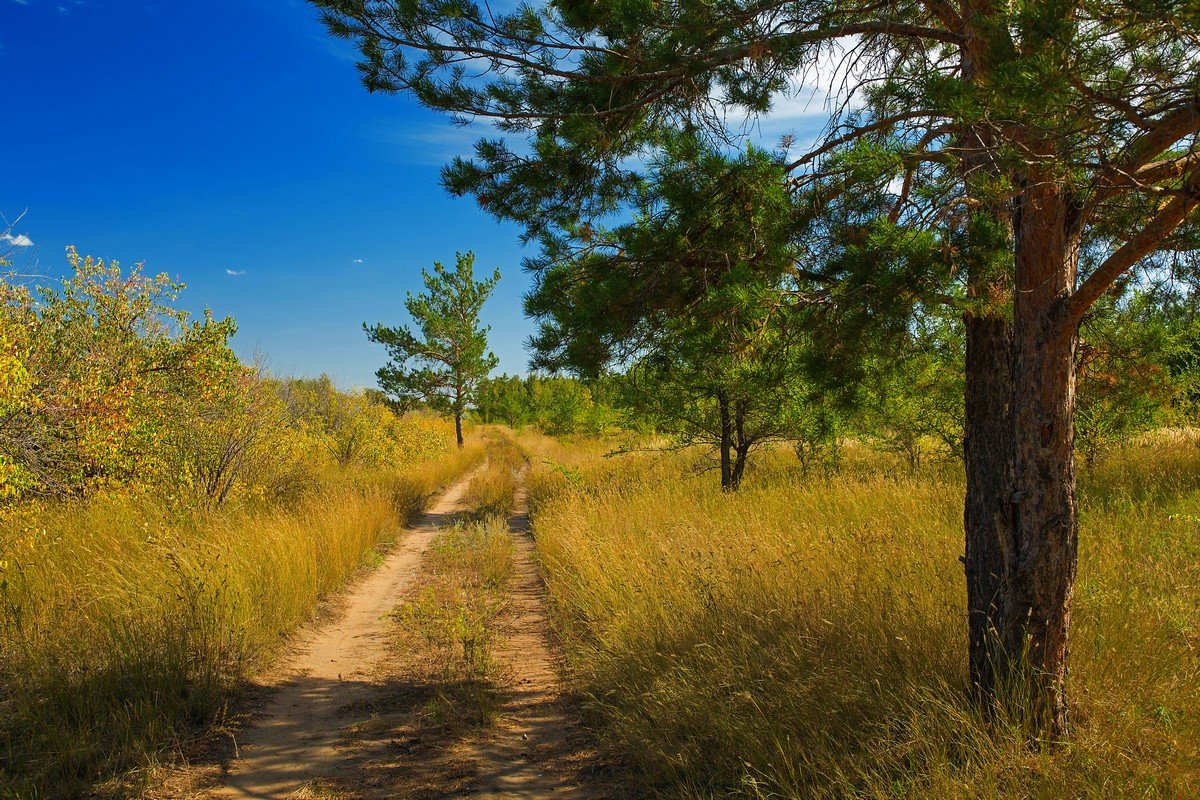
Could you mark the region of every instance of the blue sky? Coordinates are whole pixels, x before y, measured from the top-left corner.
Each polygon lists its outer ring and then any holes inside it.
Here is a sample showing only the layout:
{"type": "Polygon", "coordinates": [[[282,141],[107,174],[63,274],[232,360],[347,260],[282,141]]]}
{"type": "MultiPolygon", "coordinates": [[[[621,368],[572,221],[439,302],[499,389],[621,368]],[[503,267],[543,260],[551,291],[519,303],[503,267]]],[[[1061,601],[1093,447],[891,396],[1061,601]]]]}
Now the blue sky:
{"type": "MultiPolygon", "coordinates": [[[[329,39],[309,6],[298,0],[0,0],[0,75],[5,76],[5,120],[0,126],[0,148],[5,160],[0,187],[0,213],[10,220],[24,213],[15,231],[33,242],[17,260],[48,276],[62,273],[65,247],[170,274],[188,283],[183,305],[236,317],[240,328],[234,345],[245,358],[261,354],[276,374],[331,374],[343,387],[370,386],[385,354],[362,333],[361,322],[405,323],[404,293],[421,289],[420,270],[438,260],[452,264],[456,250],[474,250],[480,272],[499,266],[504,277],[484,313],[502,372],[525,371],[525,341],[535,326],[521,314],[521,298],[528,288],[516,226],[498,224],[467,198],[450,198],[439,185],[439,168],[488,130],[457,128],[403,96],[369,95],[360,85],[349,46],[329,39]]],[[[752,138],[769,145],[787,131],[808,139],[825,123],[822,82],[803,75],[793,96],[781,97],[770,121],[750,126],[752,138]]]]}
{"type": "Polygon", "coordinates": [[[438,183],[439,168],[453,154],[466,152],[478,132],[463,131],[401,96],[370,95],[360,86],[349,50],[327,38],[309,6],[294,0],[0,0],[0,74],[5,75],[5,120],[0,127],[0,149],[6,160],[0,186],[0,211],[10,220],[25,211],[15,231],[34,242],[17,256],[48,276],[62,273],[64,247],[169,273],[187,283],[184,306],[235,316],[241,328],[234,342],[244,357],[262,352],[273,372],[293,374],[330,374],[343,386],[370,386],[385,355],[361,332],[362,321],[404,322],[404,292],[421,289],[420,270],[438,260],[452,265],[456,249],[475,251],[477,271],[500,267],[504,278],[484,312],[503,371],[525,371],[524,341],[534,327],[520,312],[526,285],[516,227],[498,225],[469,199],[450,198],[438,183]]]}

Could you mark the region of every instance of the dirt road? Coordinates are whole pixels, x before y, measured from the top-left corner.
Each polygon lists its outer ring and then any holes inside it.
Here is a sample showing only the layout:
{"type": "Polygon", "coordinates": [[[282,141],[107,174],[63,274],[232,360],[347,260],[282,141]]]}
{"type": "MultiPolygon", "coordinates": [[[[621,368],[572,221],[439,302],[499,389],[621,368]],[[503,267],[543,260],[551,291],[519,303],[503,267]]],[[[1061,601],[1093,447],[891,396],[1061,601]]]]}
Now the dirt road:
{"type": "Polygon", "coordinates": [[[603,793],[583,787],[580,779],[593,755],[559,686],[545,605],[545,592],[535,566],[523,486],[509,526],[515,544],[514,567],[498,638],[497,656],[505,665],[506,683],[498,688],[500,711],[493,723],[457,733],[411,736],[412,711],[438,691],[390,663],[388,615],[407,591],[422,585],[422,552],[463,507],[461,500],[471,474],[447,489],[376,569],[351,587],[329,619],[300,638],[289,655],[263,680],[265,702],[237,735],[236,751],[197,782],[209,786],[205,792],[186,791],[183,797],[230,798],[432,798],[463,796],[497,798],[596,798],[603,793]]]}
{"type": "Polygon", "coordinates": [[[508,526],[514,538],[514,570],[508,589],[508,609],[498,656],[508,669],[511,681],[496,725],[482,730],[464,744],[463,754],[474,762],[477,774],[471,797],[498,798],[568,798],[575,800],[600,796],[596,788],[581,785],[579,775],[593,755],[577,726],[571,708],[562,695],[554,653],[550,645],[550,629],[544,585],[537,572],[534,541],[530,532],[525,486],[518,487],[514,511],[508,526]]]}
{"type": "Polygon", "coordinates": [[[338,744],[347,721],[343,710],[365,701],[379,688],[372,682],[373,671],[386,654],[387,616],[405,589],[418,578],[421,553],[442,526],[451,521],[471,476],[467,475],[446,490],[416,522],[380,566],[351,588],[335,618],[305,635],[276,672],[272,696],[262,711],[253,716],[251,726],[238,737],[237,757],[231,764],[223,788],[211,793],[213,797],[242,798],[287,798],[315,779],[342,781],[356,766],[339,758],[338,744]]]}

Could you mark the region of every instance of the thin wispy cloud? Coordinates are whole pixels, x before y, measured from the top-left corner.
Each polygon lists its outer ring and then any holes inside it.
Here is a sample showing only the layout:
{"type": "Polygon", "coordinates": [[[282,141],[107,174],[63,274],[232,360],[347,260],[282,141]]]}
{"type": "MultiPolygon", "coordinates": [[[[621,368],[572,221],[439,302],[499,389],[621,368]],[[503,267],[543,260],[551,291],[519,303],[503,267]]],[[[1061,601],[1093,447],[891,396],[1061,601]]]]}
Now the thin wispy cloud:
{"type": "Polygon", "coordinates": [[[19,247],[30,247],[35,244],[29,237],[23,234],[14,234],[7,232],[0,235],[0,241],[12,246],[19,247]]]}
{"type": "Polygon", "coordinates": [[[376,119],[358,132],[361,138],[377,145],[382,145],[384,157],[397,163],[427,166],[443,166],[456,156],[470,155],[477,140],[481,138],[508,138],[510,142],[519,142],[518,136],[507,137],[487,123],[477,123],[467,127],[454,126],[448,120],[427,115],[418,120],[376,119]]]}
{"type": "Polygon", "coordinates": [[[354,260],[353,258],[353,263],[358,264],[364,264],[363,259],[359,258],[355,258],[354,260]]]}
{"type": "Polygon", "coordinates": [[[855,57],[859,42],[857,37],[846,36],[835,40],[804,68],[790,76],[787,87],[773,96],[769,113],[764,116],[752,115],[737,107],[731,108],[725,119],[731,132],[751,140],[760,146],[780,146],[783,139],[791,140],[791,146],[802,152],[815,143],[826,132],[831,121],[837,114],[862,108],[865,98],[859,87],[860,82],[873,76],[868,65],[860,65],[855,57]]]}
{"type": "Polygon", "coordinates": [[[236,270],[228,268],[225,271],[227,275],[235,277],[245,275],[247,271],[243,270],[236,270]]]}

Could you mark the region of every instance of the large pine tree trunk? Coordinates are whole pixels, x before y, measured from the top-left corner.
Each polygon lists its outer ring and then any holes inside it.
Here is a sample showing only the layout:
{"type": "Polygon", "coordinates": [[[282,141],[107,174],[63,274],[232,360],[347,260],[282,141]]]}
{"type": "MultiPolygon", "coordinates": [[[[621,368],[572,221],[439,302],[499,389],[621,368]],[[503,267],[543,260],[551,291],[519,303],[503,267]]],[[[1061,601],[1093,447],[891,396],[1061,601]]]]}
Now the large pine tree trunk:
{"type": "Polygon", "coordinates": [[[1013,454],[1010,410],[1012,338],[1012,325],[1000,312],[968,313],[964,318],[966,347],[964,459],[966,475],[964,516],[970,676],[975,697],[985,709],[990,708],[996,689],[996,665],[1003,662],[1000,614],[1003,606],[1001,594],[1008,556],[1012,549],[1013,521],[1011,460],[1013,454]]]}
{"type": "Polygon", "coordinates": [[[1077,330],[1065,323],[1066,301],[1074,287],[1078,257],[1078,213],[1068,198],[1049,179],[1035,177],[1026,185],[1017,214],[1016,228],[1012,406],[1014,539],[1003,590],[1002,635],[1016,687],[1024,691],[1036,719],[1060,736],[1067,732],[1066,686],[1070,616],[1077,561],[1077,517],[1074,461],[1075,353],[1077,330]]]}
{"type": "Polygon", "coordinates": [[[454,415],[455,419],[456,437],[457,445],[460,449],[464,447],[464,441],[462,419],[462,411],[456,410],[454,415]]]}

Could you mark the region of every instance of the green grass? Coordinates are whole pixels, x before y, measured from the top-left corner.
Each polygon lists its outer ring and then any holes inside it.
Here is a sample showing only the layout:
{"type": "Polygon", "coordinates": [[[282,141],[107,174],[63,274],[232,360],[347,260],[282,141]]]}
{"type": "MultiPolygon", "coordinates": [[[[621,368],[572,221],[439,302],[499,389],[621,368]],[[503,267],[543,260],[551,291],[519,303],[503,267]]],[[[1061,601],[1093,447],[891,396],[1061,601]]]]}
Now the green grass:
{"type": "Polygon", "coordinates": [[[1200,777],[1200,450],[1185,443],[1159,443],[1114,454],[1082,478],[1081,565],[1074,614],[1071,687],[1075,726],[1071,744],[1053,751],[1035,746],[1003,719],[990,731],[966,700],[965,589],[960,561],[963,485],[954,467],[938,466],[913,475],[884,456],[851,452],[841,476],[804,478],[785,457],[768,458],[737,495],[721,494],[712,474],[697,475],[692,457],[603,459],[536,441],[531,493],[535,531],[575,691],[584,694],[596,734],[628,765],[639,796],[785,798],[959,798],[1194,797],[1200,777]]]}
{"type": "Polygon", "coordinates": [[[437,461],[414,465],[401,473],[331,473],[320,488],[286,507],[259,506],[180,512],[152,497],[123,497],[13,511],[0,522],[0,789],[7,798],[76,797],[89,792],[137,793],[136,772],[173,758],[186,738],[217,717],[240,680],[269,661],[281,648],[285,635],[314,614],[319,600],[342,585],[358,568],[379,558],[375,548],[387,544],[436,488],[482,457],[479,447],[437,461]]]}

